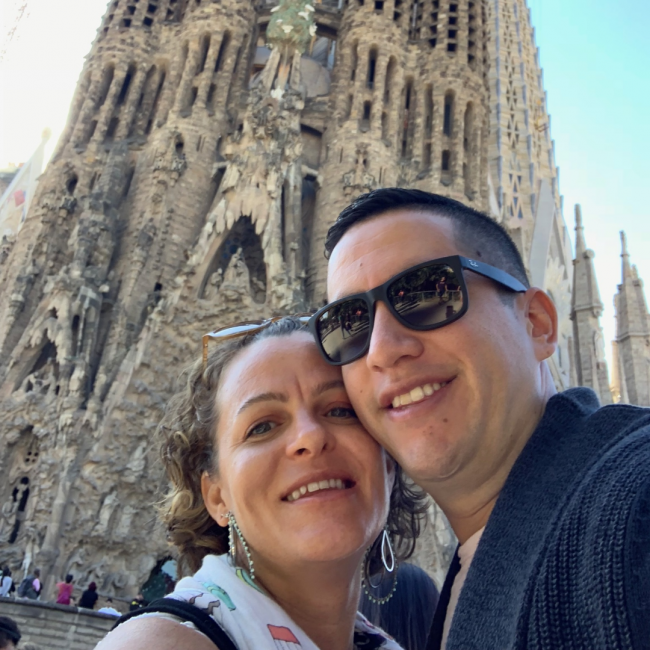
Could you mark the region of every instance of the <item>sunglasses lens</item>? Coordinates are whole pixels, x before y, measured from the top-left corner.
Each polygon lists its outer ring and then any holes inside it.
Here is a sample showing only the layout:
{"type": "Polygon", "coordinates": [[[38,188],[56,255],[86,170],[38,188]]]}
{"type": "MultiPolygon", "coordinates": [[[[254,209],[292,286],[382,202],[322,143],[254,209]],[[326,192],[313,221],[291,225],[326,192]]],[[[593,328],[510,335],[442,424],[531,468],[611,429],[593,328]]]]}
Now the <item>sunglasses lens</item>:
{"type": "Polygon", "coordinates": [[[464,303],[463,281],[450,266],[440,264],[433,264],[411,272],[402,276],[389,286],[387,292],[389,301],[405,323],[416,328],[428,329],[453,319],[461,310],[464,303]]]}
{"type": "Polygon", "coordinates": [[[320,315],[316,323],[317,335],[328,358],[335,363],[345,363],[359,355],[367,343],[369,328],[369,315],[367,303],[361,299],[354,299],[339,303],[328,309],[320,315]]]}

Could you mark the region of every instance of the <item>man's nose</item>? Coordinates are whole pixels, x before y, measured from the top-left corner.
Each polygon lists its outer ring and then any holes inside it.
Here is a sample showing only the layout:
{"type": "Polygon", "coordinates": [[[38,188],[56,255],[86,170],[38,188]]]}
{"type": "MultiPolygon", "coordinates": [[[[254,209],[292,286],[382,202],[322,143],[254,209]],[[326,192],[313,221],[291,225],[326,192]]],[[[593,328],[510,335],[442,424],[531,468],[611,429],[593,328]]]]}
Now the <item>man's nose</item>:
{"type": "Polygon", "coordinates": [[[394,366],[404,359],[411,357],[415,358],[423,353],[423,345],[416,331],[408,329],[399,322],[382,301],[375,304],[375,314],[372,334],[366,362],[370,368],[381,369],[387,369],[394,366]]]}

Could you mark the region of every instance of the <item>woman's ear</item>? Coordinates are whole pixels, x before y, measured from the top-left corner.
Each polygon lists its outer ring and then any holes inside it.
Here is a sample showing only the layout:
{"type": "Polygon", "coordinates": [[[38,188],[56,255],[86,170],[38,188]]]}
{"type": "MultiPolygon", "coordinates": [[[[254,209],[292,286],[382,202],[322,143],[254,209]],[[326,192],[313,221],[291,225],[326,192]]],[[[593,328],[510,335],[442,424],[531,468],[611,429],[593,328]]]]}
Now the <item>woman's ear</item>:
{"type": "Polygon", "coordinates": [[[218,525],[225,527],[228,523],[227,513],[229,512],[229,506],[224,500],[223,492],[219,478],[212,476],[206,470],[201,477],[201,492],[205,506],[208,512],[218,525]]]}

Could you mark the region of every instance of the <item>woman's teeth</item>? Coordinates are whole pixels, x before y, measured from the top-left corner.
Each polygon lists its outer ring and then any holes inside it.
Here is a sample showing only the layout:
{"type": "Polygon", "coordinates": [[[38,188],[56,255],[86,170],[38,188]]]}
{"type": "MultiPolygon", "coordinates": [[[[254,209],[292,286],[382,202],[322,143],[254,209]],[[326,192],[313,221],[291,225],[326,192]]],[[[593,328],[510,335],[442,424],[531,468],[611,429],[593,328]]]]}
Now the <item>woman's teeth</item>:
{"type": "Polygon", "coordinates": [[[446,386],[448,382],[443,382],[439,383],[427,384],[414,388],[409,392],[395,397],[392,402],[392,407],[397,408],[401,406],[405,406],[422,400],[426,397],[433,395],[437,391],[446,386]]]}
{"type": "Polygon", "coordinates": [[[340,479],[330,479],[328,480],[323,480],[316,482],[309,483],[293,491],[287,498],[288,501],[294,501],[309,493],[316,492],[320,490],[335,489],[346,489],[344,482],[340,479]]]}

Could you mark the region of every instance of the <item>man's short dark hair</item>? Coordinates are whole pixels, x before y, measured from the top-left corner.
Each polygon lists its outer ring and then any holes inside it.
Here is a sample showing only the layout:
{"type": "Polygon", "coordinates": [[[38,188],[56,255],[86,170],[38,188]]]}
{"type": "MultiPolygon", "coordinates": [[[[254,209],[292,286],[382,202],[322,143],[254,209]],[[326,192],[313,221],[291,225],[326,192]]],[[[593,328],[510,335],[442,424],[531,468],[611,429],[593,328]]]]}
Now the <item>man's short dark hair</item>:
{"type": "Polygon", "coordinates": [[[21,634],[15,621],[8,617],[0,616],[0,650],[8,647],[10,642],[13,642],[16,646],[21,638],[21,634]]]}
{"type": "Polygon", "coordinates": [[[328,259],[336,246],[348,230],[354,225],[376,216],[397,210],[409,209],[429,213],[452,220],[455,240],[459,248],[459,253],[489,264],[509,273],[523,283],[526,287],[530,286],[521,255],[514,242],[503,226],[490,217],[453,199],[415,189],[382,188],[360,196],[341,212],[333,226],[329,229],[325,245],[325,254],[328,259]]]}

